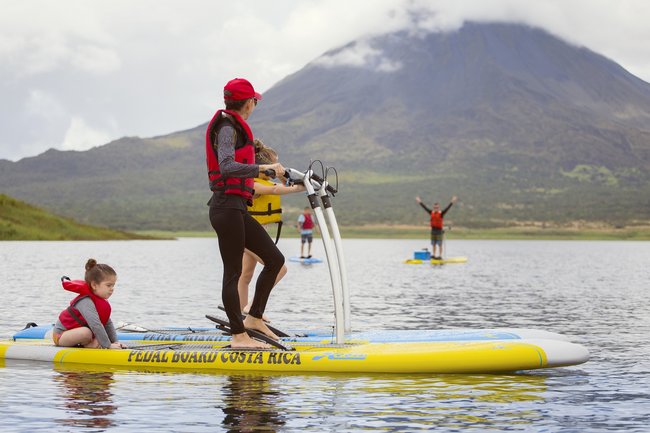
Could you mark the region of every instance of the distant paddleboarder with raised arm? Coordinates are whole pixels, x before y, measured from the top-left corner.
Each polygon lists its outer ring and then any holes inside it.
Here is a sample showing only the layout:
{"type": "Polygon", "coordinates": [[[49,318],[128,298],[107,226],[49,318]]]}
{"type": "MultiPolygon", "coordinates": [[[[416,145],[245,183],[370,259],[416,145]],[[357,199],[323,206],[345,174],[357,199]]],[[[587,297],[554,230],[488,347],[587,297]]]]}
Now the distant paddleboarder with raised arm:
{"type": "Polygon", "coordinates": [[[258,178],[268,169],[274,170],[277,177],[283,176],[285,171],[281,163],[256,164],[253,133],[246,121],[262,96],[256,92],[250,82],[242,78],[235,78],[227,83],[224,88],[225,108],[216,112],[209,124],[206,133],[206,153],[210,186],[213,194],[209,202],[210,222],[218,237],[219,249],[223,264],[222,299],[230,324],[232,335],[231,348],[269,348],[268,344],[253,339],[246,333],[246,329],[254,329],[277,341],[279,337],[271,331],[262,319],[270,293],[285,262],[284,257],[264,228],[247,212],[247,206],[253,204],[254,178],[258,178]],[[238,284],[242,270],[242,260],[244,249],[248,249],[265,264],[257,280],[254,298],[248,315],[242,320],[238,284]]]}
{"type": "Polygon", "coordinates": [[[442,259],[443,251],[444,222],[443,220],[445,215],[457,200],[457,196],[453,196],[450,203],[444,210],[440,211],[440,206],[438,202],[433,203],[433,209],[429,209],[426,205],[423,204],[419,196],[415,196],[415,200],[430,216],[431,233],[432,253],[432,259],[442,259]],[[439,249],[439,253],[436,256],[436,245],[439,249]]]}

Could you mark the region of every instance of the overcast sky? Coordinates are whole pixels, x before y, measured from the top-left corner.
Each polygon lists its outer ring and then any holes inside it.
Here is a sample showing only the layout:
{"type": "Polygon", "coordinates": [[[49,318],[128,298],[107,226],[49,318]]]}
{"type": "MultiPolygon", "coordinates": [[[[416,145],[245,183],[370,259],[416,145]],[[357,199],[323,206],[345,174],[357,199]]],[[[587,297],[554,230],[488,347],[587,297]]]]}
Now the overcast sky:
{"type": "Polygon", "coordinates": [[[541,27],[575,44],[587,47],[612,59],[634,74],[650,83],[650,1],[642,0],[249,0],[238,2],[203,0],[0,0],[0,158],[14,160],[39,154],[52,147],[64,150],[85,150],[124,136],[152,137],[191,128],[209,120],[214,111],[222,105],[222,88],[227,80],[239,76],[248,78],[261,93],[329,50],[363,36],[417,27],[419,31],[454,31],[466,20],[519,22],[541,27]]]}

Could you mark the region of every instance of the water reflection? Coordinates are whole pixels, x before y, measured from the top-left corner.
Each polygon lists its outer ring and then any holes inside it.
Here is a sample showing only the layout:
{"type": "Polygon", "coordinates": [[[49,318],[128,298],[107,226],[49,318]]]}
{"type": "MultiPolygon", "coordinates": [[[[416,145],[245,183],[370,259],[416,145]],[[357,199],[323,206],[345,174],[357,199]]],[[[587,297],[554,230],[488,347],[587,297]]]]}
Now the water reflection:
{"type": "Polygon", "coordinates": [[[431,430],[442,427],[451,429],[482,428],[513,429],[523,425],[532,425],[543,416],[539,410],[539,404],[544,402],[547,389],[546,378],[540,375],[444,375],[433,377],[424,376],[361,378],[355,381],[358,385],[350,389],[350,378],[341,378],[345,391],[338,390],[331,397],[337,404],[337,416],[348,419],[347,427],[360,430],[372,430],[379,425],[386,429],[407,427],[417,430],[431,430]],[[364,402],[363,417],[357,417],[360,400],[364,402]]]}
{"type": "Polygon", "coordinates": [[[62,391],[63,405],[69,417],[56,419],[57,423],[65,426],[105,428],[112,427],[114,423],[111,417],[117,409],[113,401],[113,397],[110,388],[114,381],[113,372],[100,370],[91,366],[75,366],[74,368],[61,366],[56,366],[54,370],[58,373],[54,378],[58,388],[62,391]]]}
{"type": "Polygon", "coordinates": [[[244,374],[242,375],[229,375],[226,379],[223,391],[223,406],[222,410],[224,414],[223,425],[231,432],[251,432],[256,431],[275,432],[286,423],[283,417],[276,408],[282,395],[272,382],[273,377],[255,374],[244,374]]]}
{"type": "Polygon", "coordinates": [[[543,412],[548,395],[548,377],[543,374],[478,375],[440,375],[435,377],[420,375],[382,375],[360,376],[338,375],[244,374],[226,376],[218,408],[224,413],[222,424],[227,431],[238,432],[267,431],[271,432],[298,427],[317,429],[325,425],[342,430],[366,431],[399,429],[430,430],[441,428],[459,430],[470,428],[487,429],[518,429],[535,425],[546,416],[543,412]]]}

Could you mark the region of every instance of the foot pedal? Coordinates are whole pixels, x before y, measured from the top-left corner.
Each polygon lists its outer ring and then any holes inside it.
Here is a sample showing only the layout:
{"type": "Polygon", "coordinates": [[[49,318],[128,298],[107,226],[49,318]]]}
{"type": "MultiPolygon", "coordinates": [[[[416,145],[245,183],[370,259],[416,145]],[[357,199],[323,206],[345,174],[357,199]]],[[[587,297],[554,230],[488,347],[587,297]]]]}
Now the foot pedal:
{"type": "MultiPolygon", "coordinates": [[[[276,348],[286,351],[290,351],[295,350],[289,346],[285,346],[272,338],[256,330],[250,329],[246,329],[246,331],[250,337],[269,344],[276,348]]],[[[221,319],[217,317],[209,315],[204,316],[213,322],[217,323],[217,328],[232,335],[232,330],[231,330],[229,321],[221,319]]]]}
{"type": "MultiPolygon", "coordinates": [[[[291,337],[289,334],[279,329],[272,326],[267,322],[266,321],[264,322],[268,325],[266,326],[279,337],[282,338],[291,337]]],[[[220,304],[217,308],[225,312],[225,308],[221,305],[220,304]]],[[[242,319],[246,318],[246,314],[241,314],[242,319]]]]}

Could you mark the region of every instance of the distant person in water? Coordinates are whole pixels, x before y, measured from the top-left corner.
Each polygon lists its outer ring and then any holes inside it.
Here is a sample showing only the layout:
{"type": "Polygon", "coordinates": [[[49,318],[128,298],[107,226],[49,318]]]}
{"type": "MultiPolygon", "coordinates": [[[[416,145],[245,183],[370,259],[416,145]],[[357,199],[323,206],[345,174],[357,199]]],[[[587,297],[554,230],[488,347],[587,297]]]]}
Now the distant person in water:
{"type": "Polygon", "coordinates": [[[90,348],[119,349],[125,348],[118,340],[115,328],[110,317],[111,313],[111,307],[107,300],[113,293],[117,278],[115,271],[108,264],[99,264],[93,259],[89,259],[86,264],[84,280],[70,280],[66,277],[62,277],[62,284],[64,289],[78,294],[66,309],[61,312],[53,330],[53,340],[56,346],[71,347],[76,346],[90,348]]]}
{"type": "MultiPolygon", "coordinates": [[[[280,196],[305,191],[304,185],[296,184],[289,186],[272,182],[270,177],[262,172],[254,181],[254,188],[255,192],[253,205],[248,207],[248,213],[263,226],[272,222],[281,222],[280,196]]],[[[249,250],[245,248],[242,261],[242,270],[238,285],[240,303],[243,313],[248,314],[251,304],[248,300],[249,285],[253,277],[257,263],[264,265],[262,259],[249,250]]],[[[261,140],[255,139],[255,160],[257,164],[273,164],[278,162],[277,152],[272,148],[264,144],[261,140]]],[[[283,278],[287,271],[287,266],[283,265],[276,278],[274,286],[283,278]]],[[[264,320],[268,320],[266,316],[262,316],[264,320]]]]}
{"type": "Polygon", "coordinates": [[[301,236],[301,242],[300,257],[301,259],[308,258],[312,258],[311,251],[312,244],[313,238],[313,232],[314,224],[312,216],[310,207],[305,207],[302,214],[298,218],[297,226],[301,236]],[[304,249],[306,243],[307,245],[307,255],[304,254],[304,249]]]}
{"type": "Polygon", "coordinates": [[[445,215],[457,200],[456,196],[452,197],[451,201],[447,207],[444,210],[440,211],[440,206],[438,202],[433,203],[433,209],[429,209],[426,205],[423,204],[419,196],[416,196],[415,200],[430,216],[432,252],[432,259],[442,259],[443,254],[444,218],[445,215]],[[438,253],[436,256],[436,247],[438,247],[438,253]]]}
{"type": "Polygon", "coordinates": [[[269,348],[270,345],[251,338],[245,329],[254,329],[274,339],[278,339],[262,319],[271,291],[284,264],[284,257],[266,231],[247,211],[247,206],[253,204],[254,180],[268,169],[274,170],[277,177],[284,176],[284,168],[280,163],[268,164],[256,164],[255,158],[254,136],[247,122],[262,97],[247,79],[235,78],[224,85],[224,108],[217,111],[210,122],[206,132],[206,154],[209,183],[212,194],[209,204],[209,216],[211,224],[216,233],[223,266],[222,289],[222,301],[228,317],[232,334],[231,348],[269,348]],[[242,271],[242,262],[245,248],[260,258],[264,266],[257,279],[255,295],[248,315],[242,320],[238,284],[242,271]]]}

